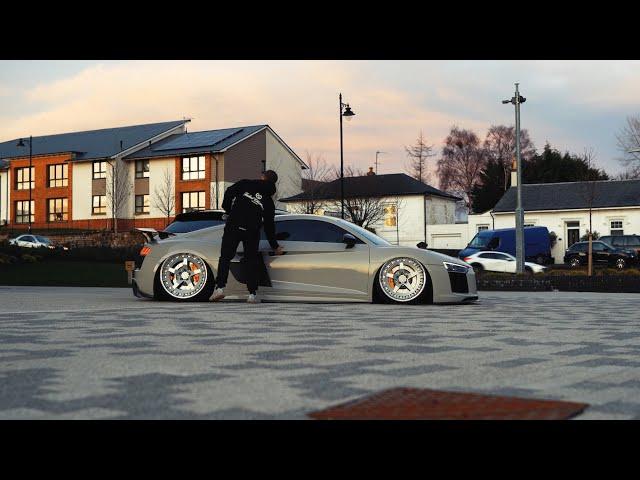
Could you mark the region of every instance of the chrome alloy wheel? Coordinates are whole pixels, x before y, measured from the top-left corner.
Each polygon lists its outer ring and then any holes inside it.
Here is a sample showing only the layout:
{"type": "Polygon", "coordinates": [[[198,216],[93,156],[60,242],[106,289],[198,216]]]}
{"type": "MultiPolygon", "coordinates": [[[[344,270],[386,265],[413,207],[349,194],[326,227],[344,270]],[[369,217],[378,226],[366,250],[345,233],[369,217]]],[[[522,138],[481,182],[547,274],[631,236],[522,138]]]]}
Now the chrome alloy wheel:
{"type": "Polygon", "coordinates": [[[195,255],[187,253],[179,253],[171,256],[164,261],[161,267],[160,274],[160,281],[164,289],[171,297],[179,299],[189,299],[199,294],[203,289],[207,282],[207,267],[204,261],[199,257],[195,255]]]}
{"type": "Polygon", "coordinates": [[[423,292],[426,281],[426,275],[423,265],[411,258],[401,257],[386,262],[380,270],[379,277],[379,284],[384,294],[390,299],[397,302],[408,302],[417,298],[423,292]]]}

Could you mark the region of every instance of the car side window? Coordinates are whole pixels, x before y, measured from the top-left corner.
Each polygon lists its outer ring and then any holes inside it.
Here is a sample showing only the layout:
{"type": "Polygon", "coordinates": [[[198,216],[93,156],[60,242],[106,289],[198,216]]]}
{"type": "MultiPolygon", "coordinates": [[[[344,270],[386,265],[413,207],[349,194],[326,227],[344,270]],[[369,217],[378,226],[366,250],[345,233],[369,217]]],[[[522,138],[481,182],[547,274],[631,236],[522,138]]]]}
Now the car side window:
{"type": "Polygon", "coordinates": [[[604,251],[606,248],[604,244],[600,242],[593,242],[592,247],[593,251],[604,251]]]}
{"type": "Polygon", "coordinates": [[[496,255],[496,259],[501,260],[508,261],[509,259],[509,257],[505,255],[501,254],[494,254],[496,255]]]}
{"type": "Polygon", "coordinates": [[[29,242],[34,242],[34,238],[31,236],[25,236],[19,239],[22,241],[29,242]]]}
{"type": "MultiPolygon", "coordinates": [[[[283,220],[276,223],[276,235],[286,241],[312,242],[333,243],[342,243],[343,239],[343,235],[349,232],[334,224],[320,220],[283,220]]],[[[358,243],[364,243],[358,239],[358,243]]]]}
{"type": "Polygon", "coordinates": [[[628,237],[627,240],[627,246],[636,247],[640,247],[640,237],[634,236],[632,237],[628,237]]]}

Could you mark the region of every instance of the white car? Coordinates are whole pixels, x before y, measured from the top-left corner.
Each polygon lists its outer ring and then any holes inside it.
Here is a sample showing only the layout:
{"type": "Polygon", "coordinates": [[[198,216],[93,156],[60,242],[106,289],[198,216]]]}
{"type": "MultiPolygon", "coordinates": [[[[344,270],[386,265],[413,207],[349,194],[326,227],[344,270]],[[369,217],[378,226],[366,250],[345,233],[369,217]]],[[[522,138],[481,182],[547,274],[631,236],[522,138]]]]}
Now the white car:
{"type": "MultiPolygon", "coordinates": [[[[483,271],[512,273],[516,273],[516,258],[508,253],[492,251],[480,251],[462,259],[471,266],[477,274],[483,271]]],[[[525,273],[541,273],[545,271],[547,267],[531,262],[525,262],[525,273]]]]}
{"type": "Polygon", "coordinates": [[[38,235],[24,234],[12,239],[8,240],[10,244],[20,246],[20,247],[35,248],[43,247],[50,248],[54,248],[50,239],[38,235]]]}

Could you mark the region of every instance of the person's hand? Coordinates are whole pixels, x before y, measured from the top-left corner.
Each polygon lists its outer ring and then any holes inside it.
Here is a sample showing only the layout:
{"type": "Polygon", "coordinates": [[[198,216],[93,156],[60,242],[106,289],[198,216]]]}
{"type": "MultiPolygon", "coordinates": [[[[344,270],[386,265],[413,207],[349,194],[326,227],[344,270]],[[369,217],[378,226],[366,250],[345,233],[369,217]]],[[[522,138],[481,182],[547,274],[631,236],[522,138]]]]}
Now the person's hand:
{"type": "Polygon", "coordinates": [[[281,255],[285,252],[284,251],[282,247],[283,246],[278,246],[276,250],[274,251],[274,255],[281,255]]]}

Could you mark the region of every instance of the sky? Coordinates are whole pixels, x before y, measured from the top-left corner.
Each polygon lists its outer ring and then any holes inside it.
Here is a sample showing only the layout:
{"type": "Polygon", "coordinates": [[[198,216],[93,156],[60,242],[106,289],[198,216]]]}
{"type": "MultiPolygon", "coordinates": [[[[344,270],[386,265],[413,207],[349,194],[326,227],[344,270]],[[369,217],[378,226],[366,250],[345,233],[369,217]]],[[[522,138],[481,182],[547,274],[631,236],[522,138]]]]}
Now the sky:
{"type": "MultiPolygon", "coordinates": [[[[596,153],[596,165],[613,175],[623,169],[615,135],[624,125],[627,116],[640,114],[640,61],[252,61],[0,61],[0,142],[20,137],[192,118],[188,130],[197,131],[267,123],[303,158],[320,155],[329,164],[339,165],[339,140],[338,93],[357,115],[344,124],[344,164],[365,170],[374,165],[375,152],[380,150],[378,173],[405,172],[408,162],[404,147],[413,144],[421,131],[439,155],[449,129],[453,126],[474,130],[483,140],[489,126],[496,124],[514,125],[514,107],[500,102],[513,96],[515,82],[519,82],[521,94],[528,99],[521,109],[521,127],[527,129],[538,151],[548,142],[558,150],[580,153],[591,147],[596,153]]],[[[431,158],[431,183],[436,186],[435,166],[438,156],[431,158]]]]}

